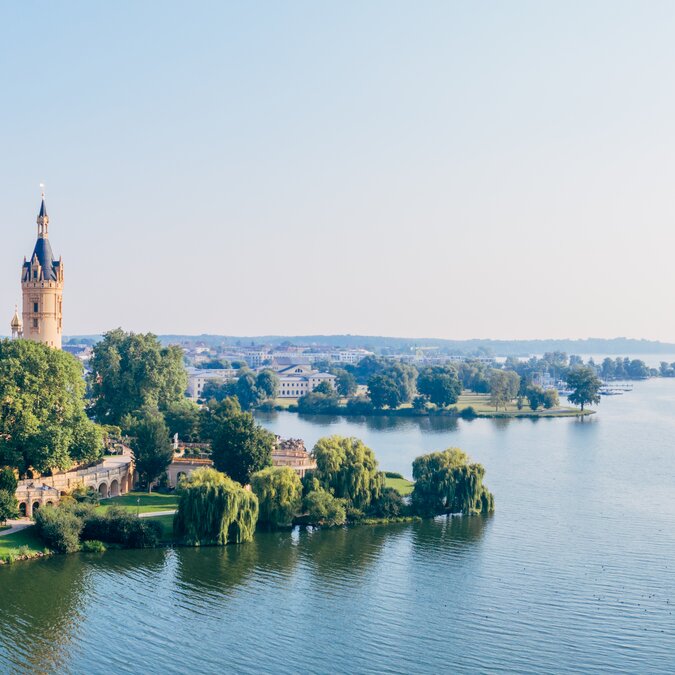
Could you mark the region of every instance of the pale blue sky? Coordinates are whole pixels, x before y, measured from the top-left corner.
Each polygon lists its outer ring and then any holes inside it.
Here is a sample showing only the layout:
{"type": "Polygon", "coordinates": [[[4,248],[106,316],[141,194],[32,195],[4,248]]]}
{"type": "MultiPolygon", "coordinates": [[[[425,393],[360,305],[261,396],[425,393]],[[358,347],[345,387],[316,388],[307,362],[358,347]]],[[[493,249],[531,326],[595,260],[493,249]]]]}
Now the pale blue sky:
{"type": "Polygon", "coordinates": [[[674,289],[675,213],[675,2],[277,2],[5,3],[0,7],[0,234],[0,318],[10,319],[19,291],[19,263],[33,250],[40,181],[46,182],[52,246],[65,265],[64,329],[67,334],[99,332],[116,326],[158,332],[244,334],[356,333],[457,338],[610,337],[620,335],[675,341],[674,289]]]}

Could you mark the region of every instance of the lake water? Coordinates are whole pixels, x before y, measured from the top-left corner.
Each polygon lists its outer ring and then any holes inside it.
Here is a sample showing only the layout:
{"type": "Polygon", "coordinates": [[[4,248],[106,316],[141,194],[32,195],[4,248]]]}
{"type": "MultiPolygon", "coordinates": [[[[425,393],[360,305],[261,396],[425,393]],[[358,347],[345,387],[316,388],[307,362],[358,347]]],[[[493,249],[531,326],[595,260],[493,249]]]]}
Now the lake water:
{"type": "Polygon", "coordinates": [[[376,451],[382,467],[410,475],[411,459],[424,452],[459,445],[486,466],[486,482],[496,497],[496,513],[491,518],[443,518],[425,523],[258,535],[253,543],[224,549],[125,551],[60,557],[0,568],[0,672],[104,673],[118,670],[143,672],[498,672],[675,672],[675,380],[639,382],[631,394],[603,399],[598,415],[582,420],[350,420],[305,419],[286,413],[259,418],[271,429],[283,435],[304,438],[308,445],[329,432],[360,436],[376,451]]]}

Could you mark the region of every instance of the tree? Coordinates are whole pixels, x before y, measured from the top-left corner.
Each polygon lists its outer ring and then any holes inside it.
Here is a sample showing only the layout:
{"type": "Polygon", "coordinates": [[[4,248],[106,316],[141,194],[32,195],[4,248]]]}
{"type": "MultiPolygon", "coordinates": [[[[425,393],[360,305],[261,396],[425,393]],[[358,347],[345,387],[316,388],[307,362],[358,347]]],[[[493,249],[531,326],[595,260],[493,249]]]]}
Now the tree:
{"type": "Polygon", "coordinates": [[[179,504],[174,519],[174,535],[189,545],[224,545],[249,541],[253,538],[259,510],[257,496],[227,476],[213,469],[206,468],[196,470],[182,482],[179,488],[179,504]]]}
{"type": "Polygon", "coordinates": [[[526,395],[530,407],[534,412],[543,404],[544,400],[544,390],[540,386],[532,385],[526,389],[526,395]]]}
{"type": "Polygon", "coordinates": [[[204,384],[201,396],[201,400],[206,401],[214,400],[221,401],[228,397],[232,397],[236,396],[236,381],[221,382],[216,380],[207,380],[204,384]]]}
{"type": "Polygon", "coordinates": [[[434,366],[423,369],[420,373],[417,380],[417,390],[424,396],[437,406],[442,407],[456,403],[461,392],[461,385],[455,369],[449,366],[434,366]]]}
{"type": "Polygon", "coordinates": [[[317,480],[320,486],[338,498],[345,499],[357,509],[364,509],[374,500],[378,499],[384,486],[384,475],[379,471],[377,461],[373,452],[360,439],[335,436],[321,438],[313,448],[312,455],[318,465],[313,475],[317,480]]]}
{"type": "Polygon", "coordinates": [[[319,488],[308,493],[304,501],[305,510],[311,523],[330,527],[342,525],[346,522],[346,512],[344,501],[335,497],[331,494],[323,489],[319,488]]]}
{"type": "Polygon", "coordinates": [[[16,518],[19,516],[18,503],[13,492],[5,489],[0,489],[0,524],[4,524],[9,519],[16,518]]]}
{"type": "Polygon", "coordinates": [[[216,469],[225,473],[234,480],[244,485],[250,482],[252,474],[271,465],[271,455],[275,442],[274,435],[255,423],[253,416],[249,413],[239,413],[219,419],[212,441],[212,458],[216,469]]]}
{"type": "Polygon", "coordinates": [[[169,431],[169,436],[173,437],[176,433],[181,440],[188,442],[199,442],[199,431],[200,409],[196,404],[186,398],[182,400],[169,403],[164,413],[164,417],[169,431]]]}
{"type": "Polygon", "coordinates": [[[495,370],[492,371],[490,379],[490,403],[495,406],[495,411],[502,405],[505,409],[507,404],[515,398],[519,390],[520,382],[520,377],[513,371],[495,370]]]}
{"type": "Polygon", "coordinates": [[[291,525],[302,504],[302,483],[296,472],[289,467],[269,467],[255,473],[251,478],[251,487],[259,502],[259,521],[274,527],[286,527],[291,525]]]}
{"type": "Polygon", "coordinates": [[[356,379],[352,373],[342,369],[337,372],[336,380],[337,390],[341,397],[350,397],[356,394],[358,387],[356,379]]]}
{"type": "Polygon", "coordinates": [[[259,373],[256,379],[256,387],[262,399],[275,399],[278,395],[280,381],[278,376],[274,371],[268,370],[264,370],[259,373]]]}
{"type": "Polygon", "coordinates": [[[449,448],[442,452],[435,452],[416,458],[413,463],[413,476],[415,483],[411,499],[413,508],[419,515],[428,517],[444,513],[460,513],[467,515],[482,513],[486,514],[494,511],[494,497],[483,484],[484,467],[477,463],[471,463],[467,454],[457,448],[449,448]]]}
{"type": "Polygon", "coordinates": [[[568,387],[573,391],[568,396],[568,400],[575,405],[580,405],[582,412],[586,404],[600,404],[600,398],[599,390],[602,384],[592,368],[585,367],[577,367],[569,369],[566,379],[568,387]]]}
{"type": "Polygon", "coordinates": [[[374,408],[381,409],[387,406],[391,409],[396,409],[401,405],[402,401],[399,389],[394,381],[390,376],[383,374],[378,374],[371,377],[368,381],[368,393],[374,408]]]}
{"type": "Polygon", "coordinates": [[[89,462],[100,458],[103,449],[102,436],[99,428],[90,421],[85,414],[84,387],[81,364],[69,354],[28,340],[1,340],[0,345],[0,466],[5,465],[19,470],[21,476],[30,468],[40,473],[69,469],[74,462],[89,462]]]}
{"type": "Polygon", "coordinates": [[[169,431],[162,414],[158,411],[147,407],[134,423],[131,429],[133,436],[130,444],[133,451],[137,470],[147,485],[150,493],[153,481],[159,477],[164,471],[173,458],[173,449],[169,437],[169,431]]]}
{"type": "Polygon", "coordinates": [[[298,412],[306,414],[330,414],[335,412],[338,405],[338,398],[334,391],[328,394],[319,392],[315,389],[314,391],[306,393],[298,399],[298,412]]]}
{"type": "Polygon", "coordinates": [[[256,379],[252,372],[247,371],[240,375],[235,387],[236,395],[243,410],[249,410],[259,404],[262,399],[261,393],[256,386],[256,379]]]}
{"type": "Polygon", "coordinates": [[[79,550],[80,544],[80,535],[84,527],[83,519],[76,514],[71,508],[58,508],[48,505],[40,509],[34,514],[36,532],[46,545],[53,550],[62,553],[71,553],[79,550]]]}
{"type": "Polygon", "coordinates": [[[608,381],[615,379],[616,370],[616,366],[614,361],[611,358],[607,357],[603,360],[601,367],[601,375],[603,379],[608,381]]]}
{"type": "Polygon", "coordinates": [[[199,430],[199,437],[202,442],[206,442],[213,441],[222,423],[225,419],[238,414],[242,412],[241,407],[237,398],[233,396],[219,401],[213,399],[208,401],[207,405],[203,406],[200,411],[199,430]]]}
{"type": "Polygon", "coordinates": [[[149,406],[164,410],[173,402],[182,400],[187,384],[187,377],[183,362],[182,350],[177,346],[163,347],[156,336],[152,334],[125,333],[122,329],[116,329],[105,334],[102,341],[95,345],[90,365],[91,373],[88,378],[89,388],[92,401],[91,409],[98,422],[109,424],[120,424],[125,416],[132,415],[144,407],[149,406]]]}
{"type": "Polygon", "coordinates": [[[329,381],[324,380],[317,385],[312,391],[319,394],[331,395],[335,395],[336,391],[335,390],[329,381]]]}
{"type": "Polygon", "coordinates": [[[557,390],[553,389],[546,389],[543,394],[543,407],[546,409],[550,409],[559,406],[559,396],[557,390]]]}
{"type": "Polygon", "coordinates": [[[0,490],[5,490],[13,495],[17,489],[18,483],[15,472],[11,467],[5,467],[0,469],[0,490]]]}

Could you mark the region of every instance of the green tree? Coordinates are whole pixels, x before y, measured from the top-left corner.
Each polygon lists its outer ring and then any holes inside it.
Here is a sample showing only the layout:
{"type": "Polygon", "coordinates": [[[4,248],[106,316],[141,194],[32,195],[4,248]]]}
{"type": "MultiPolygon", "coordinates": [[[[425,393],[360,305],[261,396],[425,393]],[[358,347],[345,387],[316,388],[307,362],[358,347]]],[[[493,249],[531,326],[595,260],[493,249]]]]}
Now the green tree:
{"type": "Polygon", "coordinates": [[[133,451],[137,470],[150,491],[153,481],[163,473],[173,457],[173,449],[169,437],[169,431],[161,412],[146,407],[131,428],[132,438],[130,444],[133,451]]]}
{"type": "Polygon", "coordinates": [[[275,436],[257,424],[250,413],[240,413],[219,418],[212,440],[212,458],[216,469],[225,473],[234,480],[244,485],[250,482],[252,474],[271,465],[271,455],[275,442],[275,436]]]}
{"type": "Polygon", "coordinates": [[[543,405],[545,409],[550,409],[559,406],[559,396],[557,390],[553,389],[548,389],[544,391],[543,398],[543,405]]]}
{"type": "Polygon", "coordinates": [[[259,404],[262,400],[262,396],[256,385],[256,379],[252,372],[246,371],[240,375],[235,387],[236,395],[243,410],[250,410],[259,404]]]}
{"type": "Polygon", "coordinates": [[[341,397],[350,397],[356,394],[358,387],[356,379],[352,373],[342,369],[337,372],[336,379],[337,390],[341,397]]]}
{"type": "Polygon", "coordinates": [[[494,369],[490,377],[490,403],[495,406],[496,411],[500,407],[504,407],[517,396],[520,385],[520,378],[516,372],[500,370],[494,369]]]}
{"type": "Polygon", "coordinates": [[[181,400],[169,403],[164,413],[165,422],[168,427],[170,438],[177,434],[180,439],[187,442],[199,442],[199,436],[200,410],[196,404],[188,399],[185,398],[181,400]]]}
{"type": "Polygon", "coordinates": [[[48,505],[36,511],[38,512],[34,515],[36,532],[46,545],[52,550],[63,553],[71,553],[79,550],[80,544],[80,535],[84,527],[83,519],[76,514],[71,508],[58,508],[48,505]]]}
{"type": "Polygon", "coordinates": [[[5,489],[0,489],[0,524],[4,524],[8,519],[17,518],[19,515],[18,504],[13,491],[9,491],[5,489]]]}
{"type": "Polygon", "coordinates": [[[337,396],[334,391],[328,394],[320,392],[314,391],[306,393],[298,399],[298,412],[306,414],[330,414],[335,412],[339,402],[337,396]]]}
{"type": "Polygon", "coordinates": [[[75,462],[86,462],[98,459],[101,455],[103,447],[100,429],[89,420],[85,414],[84,387],[81,364],[69,354],[28,340],[1,340],[0,345],[0,464],[16,468],[22,476],[30,467],[41,473],[68,469],[75,462]]]}
{"type": "Polygon", "coordinates": [[[346,522],[346,511],[344,500],[336,498],[332,494],[320,488],[308,493],[304,501],[305,510],[311,523],[330,527],[342,525],[346,522]]]}
{"type": "Polygon", "coordinates": [[[4,467],[0,469],[0,490],[5,490],[13,495],[17,489],[18,483],[14,470],[10,467],[4,467]]]}
{"type": "Polygon", "coordinates": [[[413,508],[419,515],[428,517],[444,513],[461,513],[465,515],[480,513],[487,514],[494,510],[494,497],[483,484],[484,467],[477,463],[471,463],[467,455],[458,448],[450,448],[442,452],[435,452],[416,458],[413,463],[413,476],[415,483],[411,499],[413,508]]]}
{"type": "Polygon", "coordinates": [[[442,407],[456,403],[461,392],[461,385],[455,369],[450,366],[434,366],[423,369],[420,373],[417,380],[417,391],[437,406],[442,407]]]}
{"type": "Polygon", "coordinates": [[[332,385],[329,381],[321,381],[312,391],[319,394],[331,395],[335,395],[336,391],[332,385]]]}
{"type": "Polygon", "coordinates": [[[386,406],[392,409],[398,408],[402,402],[400,391],[395,382],[390,376],[381,373],[372,376],[368,381],[368,394],[373,405],[376,409],[381,409],[386,406]]]}
{"type": "Polygon", "coordinates": [[[93,414],[100,423],[119,425],[125,416],[132,415],[146,406],[156,407],[163,412],[171,403],[182,400],[187,384],[187,377],[183,362],[182,350],[176,346],[163,347],[156,336],[152,334],[125,333],[122,329],[116,329],[105,334],[102,341],[95,345],[90,365],[91,373],[88,379],[93,414]]]}
{"type": "Polygon", "coordinates": [[[363,509],[369,506],[371,501],[379,499],[384,483],[384,474],[379,471],[377,461],[373,452],[361,440],[333,435],[319,440],[313,448],[312,455],[318,465],[313,475],[317,480],[320,486],[338,498],[346,500],[357,509],[363,509]]]}
{"type": "Polygon", "coordinates": [[[576,367],[568,370],[566,378],[567,384],[572,391],[568,396],[568,400],[575,405],[580,405],[582,412],[586,404],[600,404],[600,398],[599,390],[602,384],[592,368],[586,367],[576,367]]]}
{"type": "Polygon", "coordinates": [[[280,381],[278,376],[273,370],[263,370],[256,376],[256,388],[259,392],[259,396],[264,399],[275,399],[278,395],[280,381]]]}
{"type": "Polygon", "coordinates": [[[225,545],[231,543],[236,544],[252,540],[257,522],[259,509],[256,495],[246,490],[238,483],[214,469],[204,468],[195,471],[182,482],[179,488],[179,502],[177,511],[174,517],[174,535],[189,545],[225,545]]]}
{"type": "Polygon", "coordinates": [[[238,400],[235,396],[231,396],[219,401],[212,399],[200,409],[199,434],[200,441],[205,442],[213,441],[223,421],[227,418],[241,413],[242,411],[238,400]]]}
{"type": "Polygon", "coordinates": [[[302,504],[302,483],[296,472],[289,467],[268,467],[253,474],[251,478],[251,487],[259,502],[259,521],[274,527],[286,527],[291,525],[302,504]]]}
{"type": "Polygon", "coordinates": [[[530,407],[535,412],[539,407],[543,405],[544,399],[544,390],[540,386],[532,385],[527,388],[525,393],[529,403],[530,407]]]}

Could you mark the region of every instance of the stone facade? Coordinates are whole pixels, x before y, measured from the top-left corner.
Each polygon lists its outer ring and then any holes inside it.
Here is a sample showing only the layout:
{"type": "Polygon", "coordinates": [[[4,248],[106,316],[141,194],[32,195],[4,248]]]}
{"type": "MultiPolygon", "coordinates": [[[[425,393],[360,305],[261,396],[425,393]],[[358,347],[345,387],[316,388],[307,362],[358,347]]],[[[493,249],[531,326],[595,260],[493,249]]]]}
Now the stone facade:
{"type": "Polygon", "coordinates": [[[92,467],[66,472],[58,473],[52,476],[35,478],[19,481],[16,493],[21,515],[31,517],[36,509],[49,504],[57,504],[61,497],[81,485],[97,490],[101,498],[113,497],[124,494],[133,489],[135,478],[135,469],[131,449],[124,447],[121,455],[104,458],[102,462],[92,467]]]}

